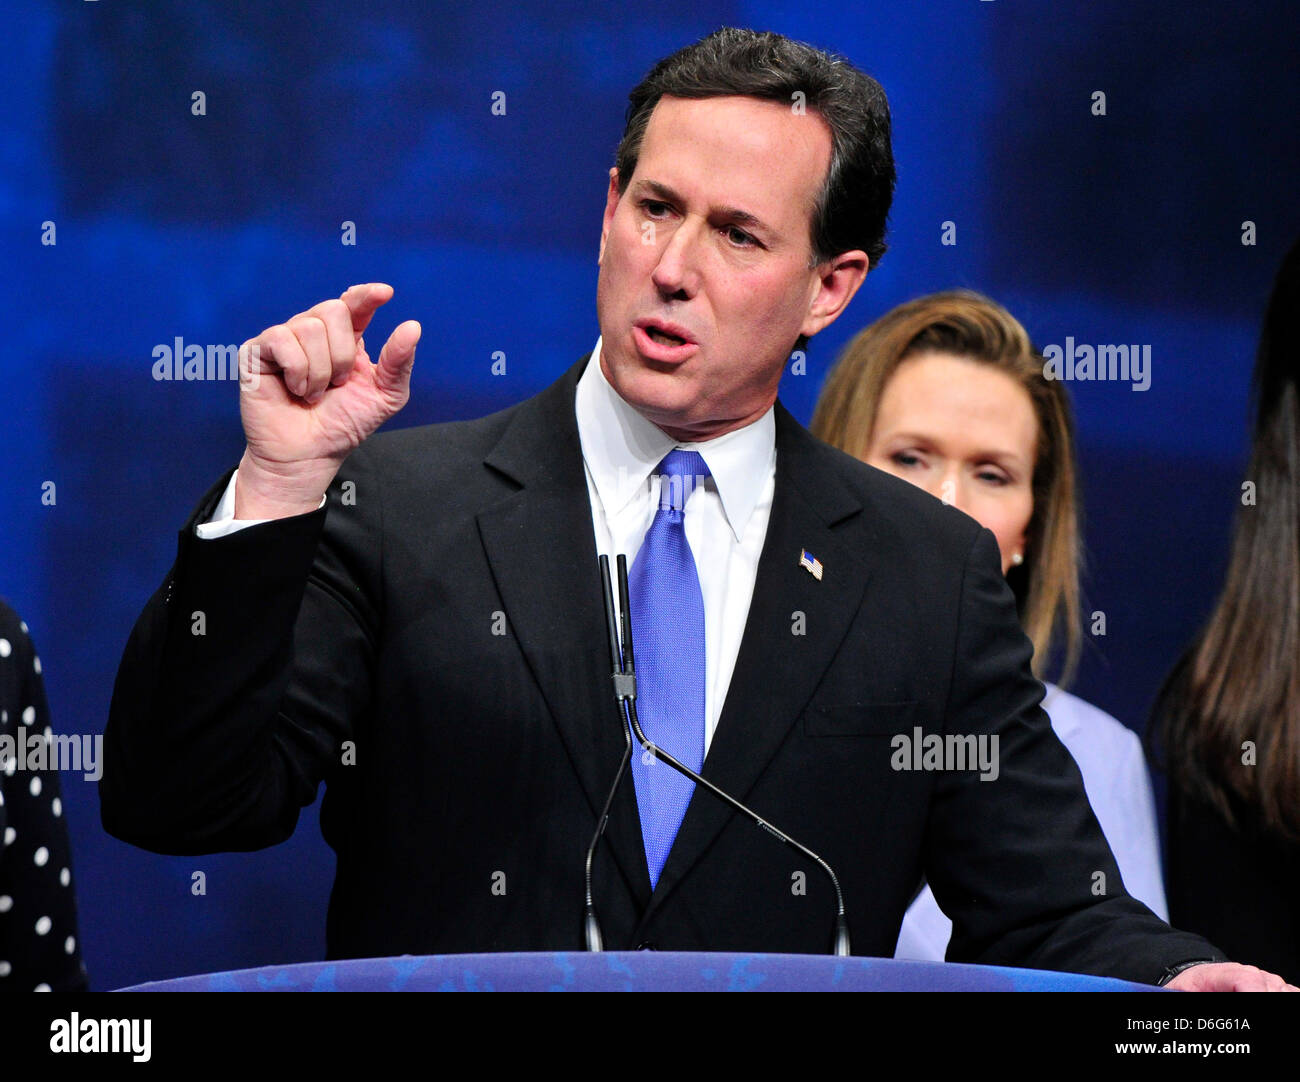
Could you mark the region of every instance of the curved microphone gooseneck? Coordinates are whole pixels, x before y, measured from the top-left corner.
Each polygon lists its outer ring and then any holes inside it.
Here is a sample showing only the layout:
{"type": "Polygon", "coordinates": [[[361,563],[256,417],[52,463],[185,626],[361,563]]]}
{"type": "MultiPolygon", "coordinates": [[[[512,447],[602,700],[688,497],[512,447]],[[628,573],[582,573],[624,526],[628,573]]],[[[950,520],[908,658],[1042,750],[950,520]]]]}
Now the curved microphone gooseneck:
{"type": "MultiPolygon", "coordinates": [[[[781,842],[797,851],[823,869],[831,881],[835,894],[837,908],[831,952],[839,957],[851,954],[849,933],[843,896],[838,878],[825,859],[790,837],[718,787],[684,765],[648,739],[641,728],[636,709],[635,675],[626,556],[617,556],[623,651],[619,650],[609,577],[609,558],[603,554],[599,558],[613,671],[615,696],[633,732],[644,749],[724,802],[781,842]]],[[[605,828],[613,799],[630,759],[631,742],[625,725],[625,750],[587,855],[586,871],[587,889],[586,935],[588,950],[602,950],[602,940],[592,898],[591,867],[596,845],[605,828]]]]}

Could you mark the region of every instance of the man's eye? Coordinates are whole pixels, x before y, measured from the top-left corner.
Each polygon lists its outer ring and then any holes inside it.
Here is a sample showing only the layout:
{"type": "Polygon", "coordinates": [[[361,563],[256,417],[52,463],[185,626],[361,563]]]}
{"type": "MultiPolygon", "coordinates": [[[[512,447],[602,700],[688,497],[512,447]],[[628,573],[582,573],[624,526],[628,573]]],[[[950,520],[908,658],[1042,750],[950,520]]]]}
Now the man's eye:
{"type": "Polygon", "coordinates": [[[653,217],[657,217],[661,211],[667,211],[667,204],[656,200],[642,200],[642,207],[653,217]]]}
{"type": "Polygon", "coordinates": [[[745,247],[755,246],[758,243],[754,237],[735,227],[727,227],[727,231],[729,238],[740,246],[745,247]]]}

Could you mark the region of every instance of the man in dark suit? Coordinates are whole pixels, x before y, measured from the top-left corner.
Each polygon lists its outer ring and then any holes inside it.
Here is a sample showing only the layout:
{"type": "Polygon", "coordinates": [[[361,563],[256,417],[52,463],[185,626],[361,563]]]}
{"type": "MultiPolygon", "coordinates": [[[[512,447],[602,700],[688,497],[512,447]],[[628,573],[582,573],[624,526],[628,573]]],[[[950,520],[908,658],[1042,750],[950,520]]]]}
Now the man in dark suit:
{"type": "MultiPolygon", "coordinates": [[[[597,348],[542,394],[486,419],[368,436],[405,403],[419,324],[400,324],[371,365],[361,335],[391,289],[362,285],[264,332],[242,349],[241,410],[248,446],[238,470],[209,491],[181,533],[176,565],[135,626],[115,687],[101,791],[104,824],[113,835],[164,853],[259,848],[285,839],[324,780],[323,832],[339,857],[327,928],[329,956],[581,948],[584,849],[625,745],[612,693],[596,552],[630,555],[642,714],[652,739],[823,856],[842,877],[856,953],[888,955],[922,874],[954,922],[950,959],[1074,970],[1155,982],[1191,962],[1173,981],[1190,988],[1280,984],[1167,926],[1126,894],[1071,759],[1051,732],[991,535],[957,511],[812,439],[774,400],[789,351],[838,317],[879,255],[893,179],[887,107],[877,85],[842,62],[776,36],[724,30],[660,63],[637,89],[609,188],[601,238],[597,348]]],[[[607,946],[817,952],[829,948],[833,899],[817,868],[648,756],[619,791],[594,880],[607,946]]]]}

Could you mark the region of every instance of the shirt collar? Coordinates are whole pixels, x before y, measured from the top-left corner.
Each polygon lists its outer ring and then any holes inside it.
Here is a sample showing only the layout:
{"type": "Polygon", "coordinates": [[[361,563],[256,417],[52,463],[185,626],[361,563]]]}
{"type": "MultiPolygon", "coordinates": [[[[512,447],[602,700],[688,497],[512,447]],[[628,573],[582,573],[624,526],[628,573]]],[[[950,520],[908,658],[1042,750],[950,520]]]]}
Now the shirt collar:
{"type": "Polygon", "coordinates": [[[700,453],[712,474],[727,521],[738,542],[775,466],[775,418],[771,406],[759,419],[740,429],[708,441],[679,443],[644,417],[619,396],[606,379],[600,365],[601,343],[599,337],[587,366],[577,385],[575,410],[583,457],[607,514],[616,515],[642,489],[651,473],[672,449],[680,448],[700,453]]]}

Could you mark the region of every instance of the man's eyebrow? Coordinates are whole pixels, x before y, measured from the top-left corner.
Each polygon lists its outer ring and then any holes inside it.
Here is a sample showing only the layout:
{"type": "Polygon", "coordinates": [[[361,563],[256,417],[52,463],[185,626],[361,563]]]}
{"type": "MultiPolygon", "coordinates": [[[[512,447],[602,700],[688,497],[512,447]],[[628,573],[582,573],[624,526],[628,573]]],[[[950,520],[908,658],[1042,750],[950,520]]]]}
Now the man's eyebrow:
{"type": "MultiPolygon", "coordinates": [[[[713,212],[722,216],[733,222],[773,233],[777,231],[755,215],[738,207],[723,206],[713,208],[713,212]]],[[[636,182],[634,187],[646,191],[667,202],[682,203],[682,197],[671,187],[653,180],[645,179],[636,182]]]]}

